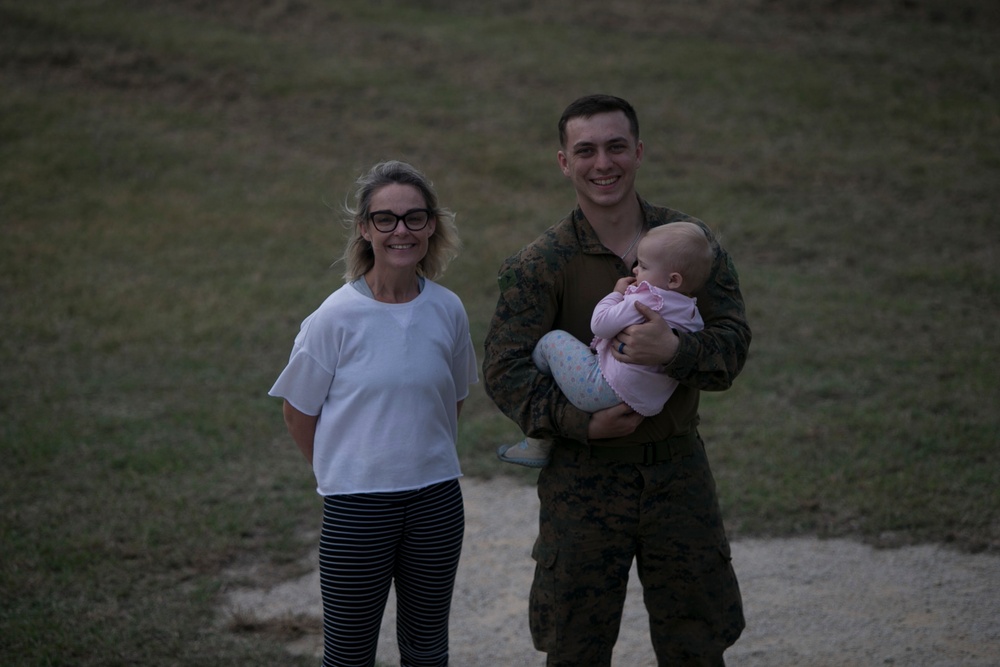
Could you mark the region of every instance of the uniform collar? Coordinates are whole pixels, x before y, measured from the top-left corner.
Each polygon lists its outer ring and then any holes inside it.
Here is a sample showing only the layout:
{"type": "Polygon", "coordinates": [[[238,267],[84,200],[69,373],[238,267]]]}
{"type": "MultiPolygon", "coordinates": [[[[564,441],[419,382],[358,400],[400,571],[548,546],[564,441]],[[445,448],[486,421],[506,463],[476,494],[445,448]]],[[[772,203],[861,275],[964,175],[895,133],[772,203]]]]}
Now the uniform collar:
{"type": "MultiPolygon", "coordinates": [[[[594,229],[583,213],[579,205],[570,216],[580,246],[585,254],[612,254],[600,241],[594,229]]],[[[643,216],[643,225],[645,229],[652,228],[654,217],[654,207],[637,195],[643,216]]]]}

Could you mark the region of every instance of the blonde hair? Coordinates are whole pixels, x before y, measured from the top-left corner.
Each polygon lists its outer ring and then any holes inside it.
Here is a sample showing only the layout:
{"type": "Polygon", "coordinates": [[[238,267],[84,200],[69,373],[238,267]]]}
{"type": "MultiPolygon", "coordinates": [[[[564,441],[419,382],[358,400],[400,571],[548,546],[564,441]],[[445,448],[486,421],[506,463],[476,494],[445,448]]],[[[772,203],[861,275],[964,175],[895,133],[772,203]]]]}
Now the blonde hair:
{"type": "Polygon", "coordinates": [[[345,265],[344,279],[349,282],[360,278],[374,266],[374,253],[371,243],[362,237],[362,228],[369,223],[370,210],[372,198],[377,191],[390,184],[408,185],[417,189],[424,199],[426,208],[432,211],[436,221],[435,232],[428,238],[428,251],[417,267],[417,273],[433,281],[443,275],[448,264],[457,254],[461,245],[454,219],[454,213],[440,206],[431,182],[413,166],[400,161],[385,161],[377,164],[356,180],[355,206],[345,205],[345,211],[349,217],[344,222],[348,232],[348,239],[342,259],[345,265]]]}
{"type": "Polygon", "coordinates": [[[688,294],[700,289],[708,280],[715,258],[715,246],[705,231],[700,225],[690,222],[679,221],[661,225],[650,230],[642,240],[643,244],[656,243],[656,257],[667,266],[669,271],[679,273],[683,279],[682,290],[688,294]]]}

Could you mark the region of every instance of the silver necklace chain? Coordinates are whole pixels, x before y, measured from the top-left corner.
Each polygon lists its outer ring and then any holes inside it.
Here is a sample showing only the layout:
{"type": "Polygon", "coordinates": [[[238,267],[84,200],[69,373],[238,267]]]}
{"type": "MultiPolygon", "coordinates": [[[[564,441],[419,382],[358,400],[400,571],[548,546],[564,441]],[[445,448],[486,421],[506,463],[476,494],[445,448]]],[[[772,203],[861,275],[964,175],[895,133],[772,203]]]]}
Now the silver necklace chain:
{"type": "Polygon", "coordinates": [[[635,237],[627,248],[623,254],[619,255],[623,262],[625,259],[636,245],[640,237],[643,230],[643,226],[641,224],[635,237]]]}

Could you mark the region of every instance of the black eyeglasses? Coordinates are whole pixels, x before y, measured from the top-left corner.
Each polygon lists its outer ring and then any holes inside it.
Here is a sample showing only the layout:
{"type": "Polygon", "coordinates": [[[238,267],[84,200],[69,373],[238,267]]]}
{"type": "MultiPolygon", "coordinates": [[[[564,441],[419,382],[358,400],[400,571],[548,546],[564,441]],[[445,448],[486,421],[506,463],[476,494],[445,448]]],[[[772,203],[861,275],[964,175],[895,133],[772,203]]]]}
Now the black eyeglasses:
{"type": "Polygon", "coordinates": [[[390,210],[378,211],[370,213],[370,219],[375,228],[382,233],[391,233],[396,229],[401,219],[409,231],[419,231],[426,227],[430,218],[434,213],[428,209],[412,209],[399,216],[390,210]]]}

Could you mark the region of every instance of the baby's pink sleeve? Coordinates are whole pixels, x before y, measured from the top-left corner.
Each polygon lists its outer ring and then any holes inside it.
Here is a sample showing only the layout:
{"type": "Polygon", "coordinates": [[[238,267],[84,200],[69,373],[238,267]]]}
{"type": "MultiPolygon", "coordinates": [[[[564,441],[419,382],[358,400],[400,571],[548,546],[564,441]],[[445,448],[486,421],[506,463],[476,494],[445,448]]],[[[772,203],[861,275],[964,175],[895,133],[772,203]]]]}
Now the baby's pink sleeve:
{"type": "Polygon", "coordinates": [[[630,325],[642,323],[646,320],[634,306],[636,299],[633,295],[623,295],[617,292],[612,292],[599,302],[593,312],[591,324],[592,332],[600,338],[610,339],[617,335],[620,331],[630,325]]]}

